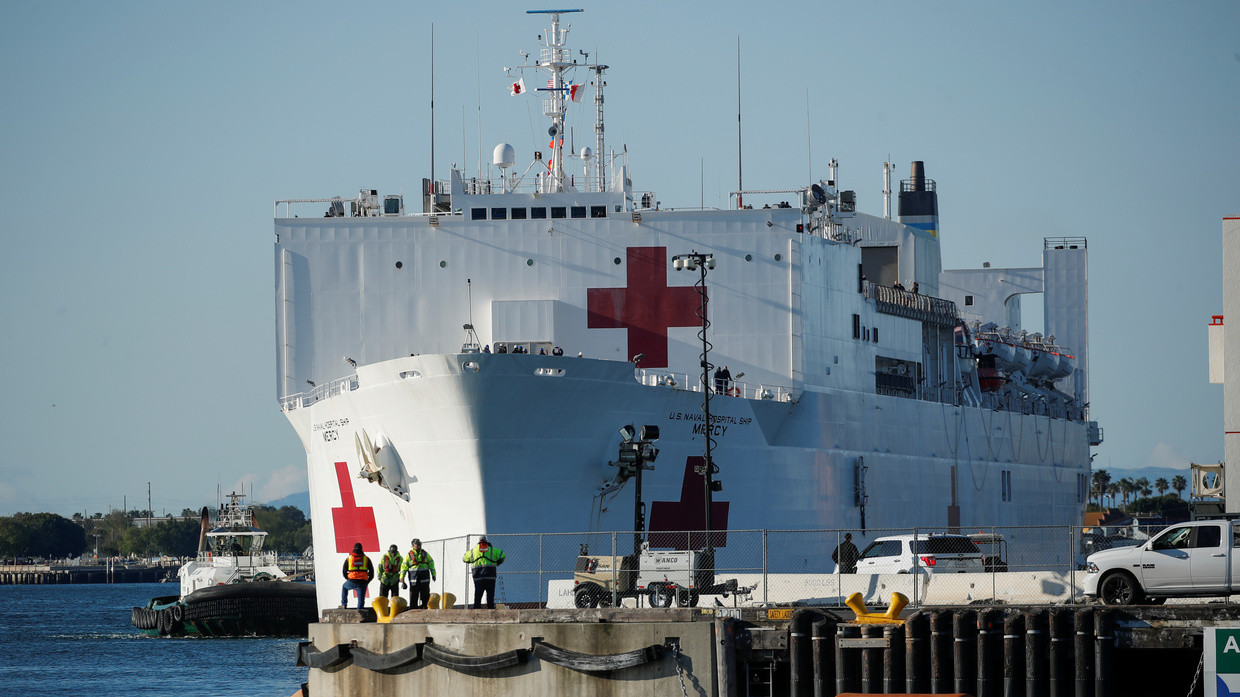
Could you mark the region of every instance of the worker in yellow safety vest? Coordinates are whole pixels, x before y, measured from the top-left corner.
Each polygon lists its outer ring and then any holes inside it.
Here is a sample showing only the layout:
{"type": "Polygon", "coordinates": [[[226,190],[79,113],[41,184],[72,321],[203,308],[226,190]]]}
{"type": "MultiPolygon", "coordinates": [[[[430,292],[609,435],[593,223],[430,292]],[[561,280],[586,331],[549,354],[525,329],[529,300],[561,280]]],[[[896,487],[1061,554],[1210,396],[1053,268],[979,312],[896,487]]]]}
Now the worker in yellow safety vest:
{"type": "Polygon", "coordinates": [[[422,547],[420,539],[414,538],[411,542],[412,547],[402,562],[401,570],[406,576],[410,590],[410,609],[426,609],[430,594],[430,582],[436,579],[436,573],[434,560],[422,547]]]}
{"type": "Polygon", "coordinates": [[[367,586],[374,576],[374,567],[372,561],[364,554],[362,544],[356,543],[351,554],[345,559],[342,569],[342,573],[345,579],[342,590],[342,597],[340,608],[345,608],[347,604],[348,594],[351,590],[356,590],[358,599],[357,610],[363,609],[367,586]]]}
{"type": "Polygon", "coordinates": [[[471,566],[474,585],[474,602],[469,606],[472,610],[482,608],[482,598],[485,592],[488,599],[486,609],[495,609],[494,591],[497,577],[497,567],[505,561],[505,553],[500,549],[490,544],[484,535],[479,540],[478,544],[464,554],[463,561],[471,566]]]}

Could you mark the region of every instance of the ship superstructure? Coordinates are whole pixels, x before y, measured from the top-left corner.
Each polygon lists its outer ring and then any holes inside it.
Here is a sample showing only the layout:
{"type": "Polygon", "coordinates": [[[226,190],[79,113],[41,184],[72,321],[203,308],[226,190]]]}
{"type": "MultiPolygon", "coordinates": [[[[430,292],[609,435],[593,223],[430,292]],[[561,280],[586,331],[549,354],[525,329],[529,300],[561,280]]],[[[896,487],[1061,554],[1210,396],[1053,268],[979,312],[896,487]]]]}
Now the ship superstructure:
{"type": "MultiPolygon", "coordinates": [[[[601,78],[606,66],[573,63],[557,10],[536,61],[521,68],[550,75],[546,83],[518,76],[511,89],[542,95],[552,141],[520,170],[512,145],[495,147],[500,178],[482,181],[453,170],[446,181],[424,180],[422,213],[407,213],[402,198],[365,188],[356,199],[301,199],[276,202],[277,397],[307,450],[317,573],[331,579],[355,541],[372,553],[395,543],[483,532],[629,530],[633,520],[622,505],[601,513],[600,497],[616,489],[617,429],[628,424],[653,424],[661,430],[659,467],[644,476],[650,531],[697,530],[707,526],[703,439],[713,437],[716,490],[709,505],[712,530],[1075,524],[1084,508],[1091,446],[1101,435],[1087,414],[1086,241],[1046,240],[1041,269],[942,270],[936,188],[919,161],[901,186],[896,220],[857,212],[855,195],[832,178],[775,191],[735,193],[747,207],[726,210],[665,209],[653,193],[634,190],[628,161],[603,149],[601,78]],[[573,70],[594,76],[597,145],[572,154],[564,145],[563,116],[587,87],[573,82],[573,70]],[[1019,329],[1019,293],[1042,293],[1045,305],[1045,336],[1019,329]],[[699,275],[678,270],[675,256],[708,255],[706,329],[699,275]],[[726,366],[732,379],[715,385],[711,368],[726,366]],[[709,423],[703,418],[703,390],[712,390],[709,423]],[[702,331],[707,332],[709,368],[704,372],[702,331]]],[[[334,606],[331,588],[320,592],[321,607],[334,606]]]]}

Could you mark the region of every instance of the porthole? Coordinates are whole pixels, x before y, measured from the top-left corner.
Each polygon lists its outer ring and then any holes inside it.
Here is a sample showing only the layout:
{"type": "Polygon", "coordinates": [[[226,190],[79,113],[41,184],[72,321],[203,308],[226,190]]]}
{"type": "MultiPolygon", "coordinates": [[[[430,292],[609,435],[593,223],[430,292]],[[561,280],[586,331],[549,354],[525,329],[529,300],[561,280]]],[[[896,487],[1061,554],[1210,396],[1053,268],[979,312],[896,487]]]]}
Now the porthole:
{"type": "Polygon", "coordinates": [[[395,263],[395,268],[399,270],[403,268],[403,262],[399,261],[398,261],[396,262],[395,263]]]}
{"type": "Polygon", "coordinates": [[[439,264],[440,268],[446,268],[448,262],[441,260],[439,264]]]}
{"type": "Polygon", "coordinates": [[[621,265],[622,261],[620,257],[615,257],[612,262],[616,265],[621,265]]]}
{"type": "Polygon", "coordinates": [[[746,262],[751,262],[752,260],[752,255],[750,254],[746,254],[744,258],[746,262]]]}
{"type": "Polygon", "coordinates": [[[779,261],[781,261],[782,257],[782,255],[778,253],[774,255],[774,260],[778,262],[779,261]]]}
{"type": "Polygon", "coordinates": [[[526,260],[526,265],[530,267],[534,266],[534,262],[531,258],[526,260]]]}

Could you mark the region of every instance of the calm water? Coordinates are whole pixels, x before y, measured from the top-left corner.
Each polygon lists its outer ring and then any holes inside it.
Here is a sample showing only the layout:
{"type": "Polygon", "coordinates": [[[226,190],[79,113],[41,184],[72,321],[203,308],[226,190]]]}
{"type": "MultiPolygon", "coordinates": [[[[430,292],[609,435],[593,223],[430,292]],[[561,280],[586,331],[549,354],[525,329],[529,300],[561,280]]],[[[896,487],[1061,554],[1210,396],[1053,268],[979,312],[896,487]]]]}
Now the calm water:
{"type": "Polygon", "coordinates": [[[297,639],[246,638],[242,639],[155,638],[142,636],[130,623],[131,607],[143,605],[152,597],[176,592],[175,584],[86,584],[82,585],[34,585],[0,586],[0,692],[9,695],[64,695],[178,697],[223,696],[290,697],[307,678],[307,669],[295,667],[297,639]]]}

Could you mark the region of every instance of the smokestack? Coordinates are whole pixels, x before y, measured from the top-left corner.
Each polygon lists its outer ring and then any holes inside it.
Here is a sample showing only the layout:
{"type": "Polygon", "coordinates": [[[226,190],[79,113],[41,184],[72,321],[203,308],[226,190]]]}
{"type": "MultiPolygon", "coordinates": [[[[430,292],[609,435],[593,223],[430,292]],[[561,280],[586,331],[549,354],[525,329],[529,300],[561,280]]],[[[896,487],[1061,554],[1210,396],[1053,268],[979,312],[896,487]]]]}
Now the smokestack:
{"type": "Polygon", "coordinates": [[[206,534],[209,528],[209,515],[208,508],[204,506],[201,512],[201,517],[200,534],[198,546],[198,552],[206,551],[206,534]]]}
{"type": "Polygon", "coordinates": [[[920,192],[925,190],[925,184],[924,161],[913,161],[911,164],[911,175],[910,180],[912,191],[916,191],[920,192]]]}
{"type": "Polygon", "coordinates": [[[902,181],[899,199],[898,222],[921,230],[938,239],[938,219],[936,186],[934,180],[925,178],[924,164],[922,161],[913,161],[911,167],[911,178],[902,181]]]}

